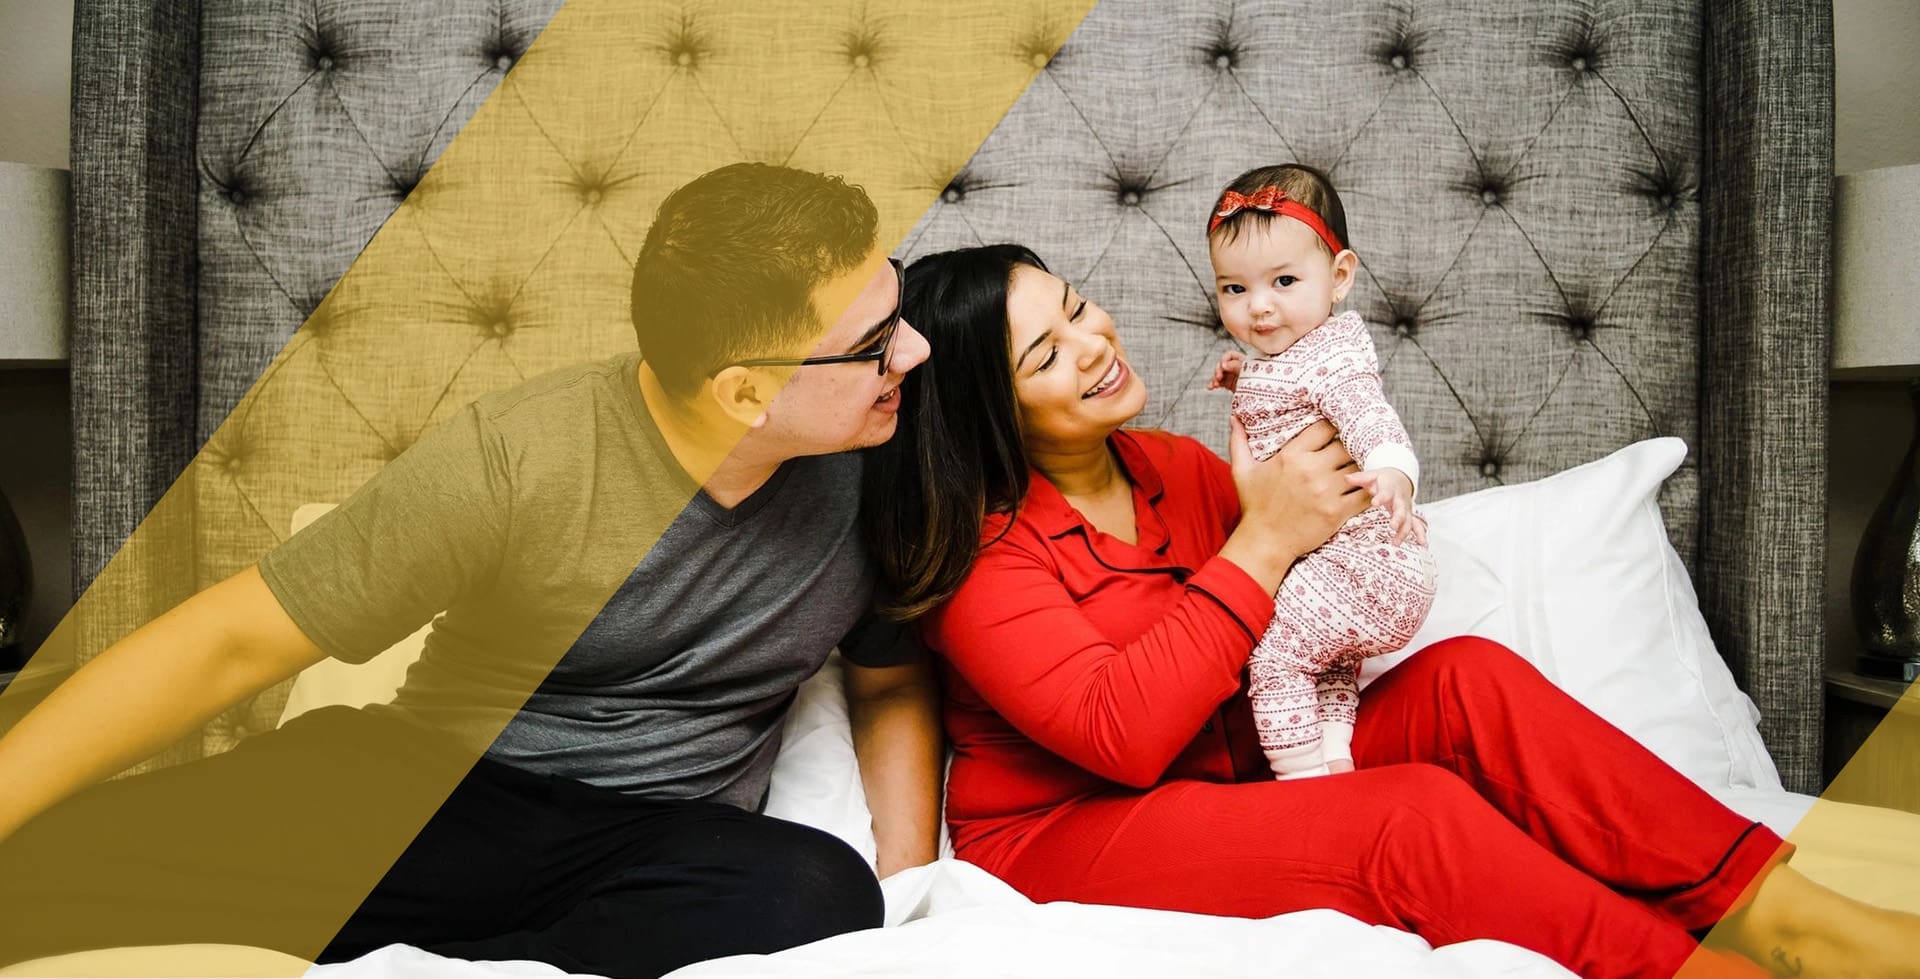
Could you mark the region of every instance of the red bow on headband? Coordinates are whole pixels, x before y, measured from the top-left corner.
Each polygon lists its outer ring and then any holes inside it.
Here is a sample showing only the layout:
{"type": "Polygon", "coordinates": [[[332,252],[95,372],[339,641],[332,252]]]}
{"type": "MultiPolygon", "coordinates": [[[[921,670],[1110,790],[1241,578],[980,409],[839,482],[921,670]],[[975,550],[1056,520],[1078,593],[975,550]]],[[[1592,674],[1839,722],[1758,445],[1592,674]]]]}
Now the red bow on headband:
{"type": "Polygon", "coordinates": [[[1303,204],[1288,197],[1286,193],[1275,185],[1266,185],[1247,196],[1229,189],[1223,194],[1208,225],[1208,234],[1212,233],[1223,221],[1242,210],[1250,209],[1265,211],[1279,216],[1292,217],[1309,226],[1336,255],[1345,248],[1338,238],[1315,211],[1303,204]]]}

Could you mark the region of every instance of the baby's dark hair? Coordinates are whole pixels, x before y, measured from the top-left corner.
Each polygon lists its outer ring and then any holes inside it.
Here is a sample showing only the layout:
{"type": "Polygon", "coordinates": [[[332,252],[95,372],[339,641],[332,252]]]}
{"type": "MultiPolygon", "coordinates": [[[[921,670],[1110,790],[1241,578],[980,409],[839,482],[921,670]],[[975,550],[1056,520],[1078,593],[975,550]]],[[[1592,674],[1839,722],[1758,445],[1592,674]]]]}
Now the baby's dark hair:
{"type": "MultiPolygon", "coordinates": [[[[1237,177],[1222,190],[1222,197],[1227,190],[1249,196],[1265,186],[1276,186],[1290,198],[1310,208],[1318,214],[1339,241],[1349,249],[1354,248],[1348,233],[1343,204],[1330,181],[1320,170],[1301,164],[1281,164],[1253,168],[1237,177]]],[[[1252,222],[1254,227],[1263,227],[1275,218],[1274,213],[1246,207],[1226,219],[1208,235],[1229,243],[1236,240],[1244,223],[1252,222]]]]}

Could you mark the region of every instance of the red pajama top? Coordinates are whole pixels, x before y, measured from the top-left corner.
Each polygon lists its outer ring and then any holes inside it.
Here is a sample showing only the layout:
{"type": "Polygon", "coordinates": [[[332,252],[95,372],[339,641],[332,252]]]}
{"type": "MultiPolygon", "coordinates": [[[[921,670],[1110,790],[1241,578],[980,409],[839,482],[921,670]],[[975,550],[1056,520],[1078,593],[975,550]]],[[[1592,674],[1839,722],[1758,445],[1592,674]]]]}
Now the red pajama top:
{"type": "Polygon", "coordinates": [[[1269,778],[1242,683],[1248,655],[1273,614],[1272,596],[1238,566],[1216,555],[1240,517],[1238,496],[1227,464],[1195,440],[1160,432],[1120,431],[1109,440],[1134,487],[1136,545],[1096,530],[1038,471],[1010,530],[1006,515],[988,516],[983,537],[987,544],[954,599],[924,619],[924,640],[940,655],[946,682],[944,722],[954,750],[946,809],[960,856],[987,864],[1011,858],[1027,835],[1075,801],[1177,779],[1226,782],[1269,778]]]}

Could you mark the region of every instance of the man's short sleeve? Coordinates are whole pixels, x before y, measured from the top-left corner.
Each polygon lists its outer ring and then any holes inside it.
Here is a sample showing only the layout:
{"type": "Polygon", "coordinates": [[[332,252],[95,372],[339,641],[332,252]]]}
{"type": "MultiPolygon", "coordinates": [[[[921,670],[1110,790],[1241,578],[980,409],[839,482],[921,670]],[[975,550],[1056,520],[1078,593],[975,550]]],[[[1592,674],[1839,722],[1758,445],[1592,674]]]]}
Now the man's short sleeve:
{"type": "Polygon", "coordinates": [[[512,507],[504,447],[477,407],[470,406],[423,437],[385,467],[343,503],[262,557],[258,568],[270,590],[301,630],[330,656],[349,662],[367,661],[461,599],[490,584],[499,567],[512,507]]]}
{"type": "Polygon", "coordinates": [[[919,639],[917,626],[913,623],[891,622],[870,613],[856,623],[839,645],[843,657],[849,662],[862,667],[875,668],[907,665],[918,661],[927,654],[919,639]]]}

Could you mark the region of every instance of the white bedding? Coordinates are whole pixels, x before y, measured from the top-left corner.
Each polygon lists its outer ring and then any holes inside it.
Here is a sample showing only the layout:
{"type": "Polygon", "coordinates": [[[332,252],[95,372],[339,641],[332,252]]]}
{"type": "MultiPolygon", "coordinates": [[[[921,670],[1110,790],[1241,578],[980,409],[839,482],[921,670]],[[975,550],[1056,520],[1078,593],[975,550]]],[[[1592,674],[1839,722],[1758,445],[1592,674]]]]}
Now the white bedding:
{"type": "MultiPolygon", "coordinates": [[[[1035,905],[972,864],[949,859],[887,879],[888,928],[842,936],[770,956],[739,956],[690,966],[673,974],[675,979],[858,977],[1026,977],[1050,979],[1066,975],[1096,975],[1113,979],[1182,977],[1528,977],[1564,979],[1572,975],[1536,953],[1494,941],[1476,941],[1433,949],[1416,936],[1389,928],[1368,926],[1336,911],[1308,911],[1255,920],[1062,903],[1035,905]]],[[[562,975],[559,969],[534,963],[480,963],[447,959],[406,946],[390,946],[354,962],[314,968],[309,976],[336,979],[487,979],[562,975]]],[[[1781,832],[1790,831],[1815,800],[1779,791],[1733,790],[1723,801],[1781,832]]],[[[1920,829],[1920,817],[1887,814],[1912,829],[1920,829]]]]}

